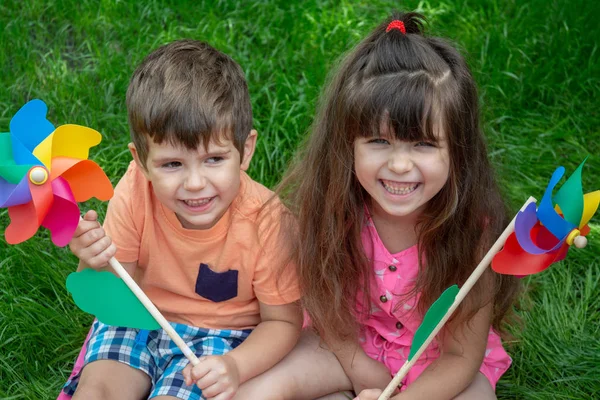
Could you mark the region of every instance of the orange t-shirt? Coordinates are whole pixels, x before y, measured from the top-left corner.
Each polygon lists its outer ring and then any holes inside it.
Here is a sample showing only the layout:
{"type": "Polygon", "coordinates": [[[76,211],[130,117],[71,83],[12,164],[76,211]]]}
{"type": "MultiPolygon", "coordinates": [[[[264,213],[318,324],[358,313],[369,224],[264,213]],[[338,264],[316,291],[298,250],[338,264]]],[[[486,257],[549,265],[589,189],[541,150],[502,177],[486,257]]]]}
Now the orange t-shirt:
{"type": "Polygon", "coordinates": [[[273,196],[272,192],[242,172],[240,191],[224,215],[212,228],[205,230],[192,230],[183,228],[176,215],[156,199],[151,184],[133,161],[115,189],[115,194],[109,203],[104,228],[118,248],[116,258],[122,262],[137,262],[135,280],[146,294],[169,321],[206,328],[223,329],[240,329],[253,328],[260,322],[259,301],[269,305],[280,305],[294,302],[301,297],[294,266],[288,256],[290,246],[279,235],[282,215],[289,212],[277,198],[262,208],[266,201],[273,196]]]}

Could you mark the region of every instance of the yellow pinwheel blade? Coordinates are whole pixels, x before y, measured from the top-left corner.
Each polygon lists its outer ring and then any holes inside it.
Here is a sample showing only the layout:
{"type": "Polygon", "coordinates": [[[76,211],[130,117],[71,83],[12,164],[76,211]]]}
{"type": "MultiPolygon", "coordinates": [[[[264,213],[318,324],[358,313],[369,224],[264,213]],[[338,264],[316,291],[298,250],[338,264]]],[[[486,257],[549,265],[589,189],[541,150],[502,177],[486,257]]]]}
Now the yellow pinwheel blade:
{"type": "Polygon", "coordinates": [[[33,153],[50,171],[51,165],[51,159],[54,157],[68,157],[80,159],[87,159],[89,155],[89,149],[99,144],[102,138],[100,133],[90,128],[78,125],[71,124],[67,124],[59,127],[34,149],[33,153]]]}
{"type": "Polygon", "coordinates": [[[586,225],[593,216],[597,210],[600,203],[600,190],[596,190],[598,191],[591,192],[584,195],[584,208],[581,220],[579,226],[580,229],[586,225]]]}

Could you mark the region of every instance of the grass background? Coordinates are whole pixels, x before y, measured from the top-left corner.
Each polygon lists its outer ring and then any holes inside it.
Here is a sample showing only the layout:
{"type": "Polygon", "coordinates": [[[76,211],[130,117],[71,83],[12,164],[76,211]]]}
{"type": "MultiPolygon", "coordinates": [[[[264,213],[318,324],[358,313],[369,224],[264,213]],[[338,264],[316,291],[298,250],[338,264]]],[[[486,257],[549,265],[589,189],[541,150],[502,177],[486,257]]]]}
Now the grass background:
{"type": "MultiPolygon", "coordinates": [[[[591,155],[584,172],[584,189],[600,189],[600,144],[598,102],[600,95],[600,73],[598,49],[600,7],[595,0],[518,0],[372,1],[363,2],[311,0],[300,2],[269,0],[248,2],[218,1],[182,1],[2,0],[0,10],[0,131],[7,131],[11,116],[28,100],[41,97],[49,106],[49,119],[56,125],[74,123],[93,127],[105,135],[102,144],[91,153],[115,184],[129,163],[125,99],[127,83],[136,65],[158,45],[183,37],[205,40],[238,60],[247,74],[259,137],[258,149],[250,174],[270,187],[277,182],[310,124],[321,88],[339,56],[349,49],[393,9],[417,10],[429,17],[429,32],[454,40],[467,57],[480,89],[483,121],[492,160],[509,203],[515,212],[530,194],[539,197],[555,167],[562,164],[571,172],[586,155],[591,155]]],[[[498,384],[499,399],[600,399],[600,228],[598,216],[591,225],[590,243],[584,251],[571,250],[568,260],[539,275],[524,279],[527,292],[518,308],[525,325],[512,329],[516,337],[511,347],[514,364],[498,384]]],[[[64,287],[66,276],[75,269],[76,259],[65,249],[54,248],[46,230],[27,242],[13,247],[0,240],[0,399],[54,399],[67,377],[92,318],[75,308],[64,287]]],[[[0,235],[9,222],[6,210],[0,210],[0,235]]],[[[106,204],[90,201],[81,209],[96,208],[103,214],[106,204]]]]}

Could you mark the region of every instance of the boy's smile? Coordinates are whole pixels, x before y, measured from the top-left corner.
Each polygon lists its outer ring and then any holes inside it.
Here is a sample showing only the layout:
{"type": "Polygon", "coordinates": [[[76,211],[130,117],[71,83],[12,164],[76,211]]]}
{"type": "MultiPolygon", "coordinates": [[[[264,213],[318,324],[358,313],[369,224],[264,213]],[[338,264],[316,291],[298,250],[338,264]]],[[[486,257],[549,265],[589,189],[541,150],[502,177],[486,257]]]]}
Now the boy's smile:
{"type": "MultiPolygon", "coordinates": [[[[176,214],[183,227],[189,229],[210,229],[221,219],[237,195],[240,187],[240,175],[242,170],[247,170],[254,151],[256,132],[252,131],[248,137],[244,149],[244,158],[240,160],[240,153],[229,139],[211,140],[206,149],[202,143],[197,149],[191,150],[165,142],[158,144],[149,139],[146,167],[141,169],[146,177],[152,184],[154,194],[161,203],[176,214]]],[[[141,166],[135,146],[130,143],[130,149],[136,161],[141,166]]]]}

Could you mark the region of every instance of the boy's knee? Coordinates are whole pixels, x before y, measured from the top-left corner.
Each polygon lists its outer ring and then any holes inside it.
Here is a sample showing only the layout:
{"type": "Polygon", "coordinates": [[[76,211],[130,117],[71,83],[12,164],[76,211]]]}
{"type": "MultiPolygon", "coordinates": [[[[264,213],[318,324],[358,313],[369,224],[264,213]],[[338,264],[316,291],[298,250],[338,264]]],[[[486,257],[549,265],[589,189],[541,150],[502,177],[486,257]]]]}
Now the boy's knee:
{"type": "Polygon", "coordinates": [[[100,382],[92,380],[89,380],[80,382],[75,393],[72,398],[72,400],[108,400],[112,399],[119,398],[118,394],[114,392],[114,388],[110,386],[107,382],[100,382]]]}

